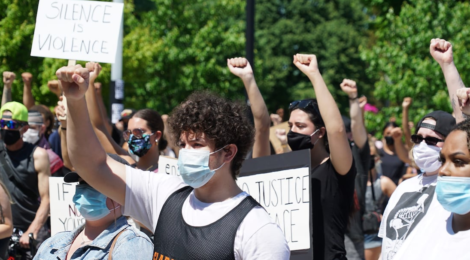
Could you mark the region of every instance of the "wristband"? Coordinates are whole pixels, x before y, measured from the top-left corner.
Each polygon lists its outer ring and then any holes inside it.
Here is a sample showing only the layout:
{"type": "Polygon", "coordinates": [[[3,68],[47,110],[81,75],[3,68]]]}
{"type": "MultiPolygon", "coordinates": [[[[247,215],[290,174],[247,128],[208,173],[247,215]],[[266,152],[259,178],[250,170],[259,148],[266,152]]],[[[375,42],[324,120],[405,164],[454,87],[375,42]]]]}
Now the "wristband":
{"type": "Polygon", "coordinates": [[[357,96],[353,98],[349,97],[349,100],[354,101],[358,99],[358,96],[357,96]]]}
{"type": "Polygon", "coordinates": [[[67,128],[65,127],[61,127],[61,130],[67,130],[67,128]]]}

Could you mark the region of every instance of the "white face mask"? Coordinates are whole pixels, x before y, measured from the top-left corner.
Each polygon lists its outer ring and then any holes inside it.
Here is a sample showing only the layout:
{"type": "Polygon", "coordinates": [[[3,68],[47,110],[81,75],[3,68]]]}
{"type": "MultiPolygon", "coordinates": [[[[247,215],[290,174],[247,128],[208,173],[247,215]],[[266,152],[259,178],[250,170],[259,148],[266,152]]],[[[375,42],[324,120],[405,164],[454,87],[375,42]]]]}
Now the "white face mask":
{"type": "Polygon", "coordinates": [[[26,142],[33,144],[36,144],[39,140],[40,138],[39,131],[34,129],[30,128],[23,134],[23,141],[26,142]]]}
{"type": "Polygon", "coordinates": [[[431,173],[436,171],[440,168],[442,164],[439,160],[439,155],[441,148],[434,146],[428,145],[423,141],[418,145],[413,147],[413,156],[416,164],[419,168],[427,173],[431,173]]]}

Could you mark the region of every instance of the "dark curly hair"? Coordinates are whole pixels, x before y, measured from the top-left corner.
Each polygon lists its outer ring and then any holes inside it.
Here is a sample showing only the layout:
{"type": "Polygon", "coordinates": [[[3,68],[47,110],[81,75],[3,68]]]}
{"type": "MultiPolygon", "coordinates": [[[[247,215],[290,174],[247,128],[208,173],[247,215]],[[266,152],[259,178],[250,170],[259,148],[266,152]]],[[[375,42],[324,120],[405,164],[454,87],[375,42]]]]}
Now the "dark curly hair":
{"type": "Polygon", "coordinates": [[[467,138],[467,147],[469,151],[470,149],[470,119],[468,119],[464,121],[459,123],[455,126],[451,132],[458,131],[462,131],[466,132],[467,138]]]}
{"type": "Polygon", "coordinates": [[[169,125],[172,130],[172,134],[175,140],[180,140],[180,137],[183,132],[193,132],[197,134],[204,133],[206,137],[215,142],[215,148],[219,149],[229,144],[237,145],[238,151],[232,161],[231,167],[232,175],[234,179],[238,176],[240,169],[245,158],[254,141],[254,130],[246,116],[246,105],[239,103],[229,101],[215,94],[208,91],[198,91],[190,95],[187,100],[175,108],[168,120],[169,125]]]}

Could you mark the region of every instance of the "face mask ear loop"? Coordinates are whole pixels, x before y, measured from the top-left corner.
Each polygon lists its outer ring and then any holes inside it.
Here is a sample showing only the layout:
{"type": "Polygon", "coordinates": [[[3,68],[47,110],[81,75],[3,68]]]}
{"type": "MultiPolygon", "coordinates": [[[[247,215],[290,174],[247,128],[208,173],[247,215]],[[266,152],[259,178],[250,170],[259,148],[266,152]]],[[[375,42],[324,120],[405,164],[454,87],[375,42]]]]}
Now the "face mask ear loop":
{"type": "MultiPolygon", "coordinates": [[[[229,145],[227,145],[218,150],[211,153],[209,154],[214,154],[220,151],[226,147],[229,145]]],[[[210,171],[216,171],[222,168],[225,164],[225,161],[221,166],[213,170],[210,171]]]]}
{"type": "Polygon", "coordinates": [[[210,152],[211,155],[216,153],[222,150],[226,147],[229,145],[227,145],[223,147],[218,150],[211,153],[210,152]]]}

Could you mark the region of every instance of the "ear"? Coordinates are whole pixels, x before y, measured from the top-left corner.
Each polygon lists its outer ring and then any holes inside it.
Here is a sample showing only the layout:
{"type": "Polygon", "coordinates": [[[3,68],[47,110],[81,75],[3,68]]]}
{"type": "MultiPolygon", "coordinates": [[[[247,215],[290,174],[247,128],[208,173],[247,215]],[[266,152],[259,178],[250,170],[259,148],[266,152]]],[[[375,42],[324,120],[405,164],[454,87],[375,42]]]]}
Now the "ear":
{"type": "Polygon", "coordinates": [[[236,155],[238,151],[238,150],[237,146],[234,144],[229,144],[222,150],[224,153],[224,162],[227,164],[229,164],[233,159],[236,155]]]}
{"type": "Polygon", "coordinates": [[[320,140],[322,138],[326,135],[326,129],[325,127],[321,127],[319,131],[319,136],[318,134],[320,140]]]}
{"type": "Polygon", "coordinates": [[[155,141],[157,144],[162,137],[162,135],[161,131],[158,131],[154,133],[155,141]]]}

